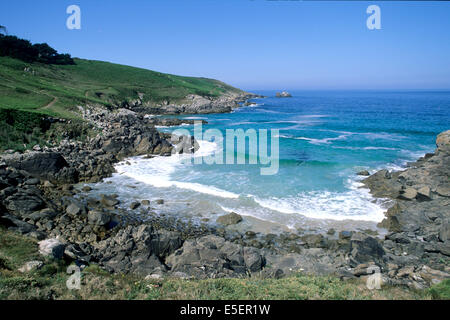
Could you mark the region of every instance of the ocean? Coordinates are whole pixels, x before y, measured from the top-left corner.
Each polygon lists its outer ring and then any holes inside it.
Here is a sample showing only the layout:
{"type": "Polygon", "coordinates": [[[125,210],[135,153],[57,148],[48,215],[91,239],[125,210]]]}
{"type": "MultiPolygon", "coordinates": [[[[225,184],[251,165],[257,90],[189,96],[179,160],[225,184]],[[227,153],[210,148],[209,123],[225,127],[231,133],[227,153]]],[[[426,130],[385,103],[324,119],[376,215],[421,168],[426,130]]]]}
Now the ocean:
{"type": "MultiPolygon", "coordinates": [[[[157,214],[174,215],[194,221],[214,224],[217,217],[233,211],[246,218],[240,228],[271,232],[300,228],[313,230],[330,228],[345,229],[367,228],[376,229],[376,224],[384,218],[384,213],[390,202],[383,199],[374,199],[362,185],[357,172],[367,170],[371,173],[381,169],[401,170],[408,162],[435,150],[435,140],[438,133],[450,129],[450,92],[374,91],[292,91],[293,98],[275,98],[276,91],[251,91],[268,97],[251,100],[254,104],[240,108],[228,114],[194,115],[182,116],[187,119],[207,120],[202,130],[217,129],[225,133],[225,129],[279,129],[279,169],[276,175],[260,175],[261,165],[202,164],[186,163],[186,156],[158,157],[150,159],[139,157],[128,159],[116,166],[117,174],[94,186],[97,193],[116,193],[125,207],[134,201],[164,199],[166,204],[152,206],[157,214]]],[[[217,141],[200,140],[200,148],[195,157],[210,155],[218,150],[217,141]]],[[[159,129],[168,133],[180,127],[172,127],[159,129]]],[[[193,127],[185,125],[181,127],[192,131],[193,127]]]]}

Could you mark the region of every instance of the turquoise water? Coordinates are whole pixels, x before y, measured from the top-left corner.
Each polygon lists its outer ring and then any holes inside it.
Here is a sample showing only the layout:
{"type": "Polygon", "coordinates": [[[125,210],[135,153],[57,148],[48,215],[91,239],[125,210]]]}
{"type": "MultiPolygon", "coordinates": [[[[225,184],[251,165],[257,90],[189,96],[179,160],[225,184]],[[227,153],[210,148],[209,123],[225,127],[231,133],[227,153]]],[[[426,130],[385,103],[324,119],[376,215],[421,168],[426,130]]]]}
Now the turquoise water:
{"type": "MultiPolygon", "coordinates": [[[[209,123],[203,126],[204,130],[215,128],[225,133],[225,129],[279,129],[280,168],[276,175],[264,176],[260,174],[260,165],[231,165],[183,164],[182,157],[147,159],[136,158],[131,160],[131,165],[118,165],[118,174],[113,177],[114,184],[102,188],[114,188],[127,200],[164,198],[167,205],[159,210],[168,214],[175,211],[179,214],[212,219],[216,215],[232,211],[260,220],[272,222],[292,228],[307,225],[313,221],[344,221],[348,220],[378,222],[382,220],[386,204],[381,200],[374,200],[365,189],[361,189],[357,172],[363,169],[373,172],[381,168],[400,169],[408,162],[435,150],[435,135],[450,128],[450,92],[292,92],[293,98],[274,98],[275,91],[255,91],[270,98],[252,100],[256,105],[240,108],[229,114],[189,116],[184,118],[205,120],[209,123]],[[130,184],[139,189],[130,188],[130,184]]],[[[218,148],[214,141],[201,141],[200,154],[210,154],[218,148]]],[[[170,131],[177,128],[161,128],[161,130],[170,131]]],[[[193,129],[188,126],[182,126],[186,129],[193,129]]]]}

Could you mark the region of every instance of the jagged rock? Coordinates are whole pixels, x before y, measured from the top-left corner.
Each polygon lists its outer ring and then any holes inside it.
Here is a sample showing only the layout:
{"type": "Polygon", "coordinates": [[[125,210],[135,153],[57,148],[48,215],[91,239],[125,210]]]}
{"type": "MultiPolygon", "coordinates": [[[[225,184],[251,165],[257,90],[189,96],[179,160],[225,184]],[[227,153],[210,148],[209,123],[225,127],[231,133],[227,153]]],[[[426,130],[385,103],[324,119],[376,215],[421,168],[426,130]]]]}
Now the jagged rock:
{"type": "Polygon", "coordinates": [[[68,166],[68,164],[64,158],[59,153],[49,152],[30,152],[30,153],[19,155],[8,155],[3,157],[3,161],[9,166],[19,170],[23,170],[39,178],[45,178],[49,175],[54,175],[64,168],[68,166]]]}
{"type": "Polygon", "coordinates": [[[74,202],[72,202],[66,209],[66,213],[71,216],[77,216],[83,213],[86,213],[87,210],[86,207],[78,203],[74,202]]]}
{"type": "Polygon", "coordinates": [[[425,186],[417,190],[417,199],[423,201],[427,201],[431,200],[431,191],[429,187],[425,186]]]}
{"type": "Polygon", "coordinates": [[[437,136],[436,143],[438,150],[443,152],[450,153],[450,130],[446,130],[448,131],[443,132],[437,136]]]}
{"type": "Polygon", "coordinates": [[[44,256],[49,257],[51,257],[56,259],[60,259],[63,257],[65,248],[65,244],[64,244],[57,239],[48,239],[39,242],[39,253],[44,256]]]}
{"type": "Polygon", "coordinates": [[[137,202],[133,202],[132,204],[131,202],[130,209],[134,210],[138,208],[139,206],[140,208],[141,203],[137,202]]]}
{"type": "Polygon", "coordinates": [[[240,223],[243,220],[241,216],[238,214],[234,212],[230,212],[232,213],[217,218],[217,223],[219,223],[226,226],[233,225],[240,223]]]}
{"type": "Polygon", "coordinates": [[[102,204],[107,207],[113,207],[119,204],[121,202],[115,198],[109,196],[103,195],[102,196],[100,201],[101,203],[102,204]]]}
{"type": "Polygon", "coordinates": [[[165,257],[171,254],[176,250],[181,247],[182,241],[179,233],[161,230],[156,233],[152,234],[151,247],[153,253],[160,257],[165,257]]]}
{"type": "Polygon", "coordinates": [[[88,219],[91,224],[99,226],[103,226],[107,224],[111,221],[111,218],[109,214],[103,212],[97,211],[89,211],[88,215],[88,219]]]}
{"type": "Polygon", "coordinates": [[[46,205],[43,199],[37,194],[32,194],[21,191],[9,197],[5,201],[6,207],[9,211],[18,216],[25,216],[42,209],[45,208],[46,205]]]}
{"type": "Polygon", "coordinates": [[[144,276],[154,274],[155,271],[166,271],[167,269],[163,263],[159,259],[155,254],[150,255],[148,254],[141,254],[131,259],[132,268],[131,271],[139,275],[144,276]]]}
{"type": "Polygon", "coordinates": [[[443,222],[439,231],[439,239],[443,242],[450,240],[450,221],[448,220],[443,222]]]}
{"type": "Polygon", "coordinates": [[[244,274],[247,272],[255,272],[260,271],[264,263],[264,258],[256,248],[245,248],[227,241],[222,238],[217,236],[209,235],[198,239],[186,241],[182,247],[166,259],[166,263],[171,267],[172,272],[182,272],[200,278],[205,278],[213,275],[216,277],[224,277],[233,275],[244,274]]]}
{"type": "Polygon", "coordinates": [[[424,265],[419,273],[422,278],[427,281],[430,285],[434,285],[439,283],[446,279],[450,279],[450,274],[442,271],[436,270],[433,269],[425,265],[424,265]]]}
{"type": "Polygon", "coordinates": [[[418,193],[414,188],[405,188],[407,189],[403,190],[399,197],[400,198],[406,200],[411,200],[415,199],[418,193]]]}
{"type": "Polygon", "coordinates": [[[440,253],[444,254],[442,255],[450,256],[450,241],[446,241],[443,243],[438,243],[436,246],[440,253]]]}
{"type": "Polygon", "coordinates": [[[378,240],[372,237],[365,235],[361,233],[354,233],[350,241],[350,251],[352,256],[357,262],[362,263],[366,263],[370,261],[374,261],[380,260],[384,256],[385,252],[378,240]]]}

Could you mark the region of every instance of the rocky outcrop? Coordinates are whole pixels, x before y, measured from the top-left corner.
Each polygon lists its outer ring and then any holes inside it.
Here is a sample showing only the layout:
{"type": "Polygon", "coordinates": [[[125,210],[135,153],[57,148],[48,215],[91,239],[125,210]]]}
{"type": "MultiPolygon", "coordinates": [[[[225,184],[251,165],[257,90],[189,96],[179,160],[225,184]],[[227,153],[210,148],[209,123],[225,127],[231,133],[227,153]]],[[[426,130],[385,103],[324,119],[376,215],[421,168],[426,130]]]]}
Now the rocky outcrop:
{"type": "Polygon", "coordinates": [[[243,217],[238,214],[234,212],[230,212],[232,213],[219,217],[217,220],[217,224],[218,223],[226,226],[233,225],[240,223],[243,219],[241,218],[243,217]]]}
{"type": "Polygon", "coordinates": [[[249,247],[244,247],[231,243],[220,237],[212,235],[209,235],[198,239],[186,241],[182,247],[167,258],[167,265],[171,268],[172,272],[178,272],[198,278],[234,277],[245,275],[262,270],[265,264],[265,258],[258,249],[249,247]]]}
{"type": "Polygon", "coordinates": [[[277,98],[289,98],[293,96],[288,92],[286,91],[282,91],[284,92],[279,93],[281,92],[277,92],[276,95],[277,98]]]}
{"type": "Polygon", "coordinates": [[[384,170],[379,171],[363,181],[375,196],[391,199],[393,204],[386,213],[386,217],[380,225],[390,231],[383,243],[384,250],[386,251],[387,261],[391,266],[389,273],[392,277],[394,282],[402,282],[415,287],[423,287],[428,280],[434,277],[434,283],[439,275],[440,279],[450,277],[448,263],[450,255],[450,242],[448,237],[450,216],[450,167],[450,130],[440,134],[436,140],[437,150],[432,154],[427,154],[416,162],[409,164],[406,170],[395,172],[384,170]]]}
{"type": "Polygon", "coordinates": [[[222,113],[230,112],[234,109],[239,107],[241,103],[249,99],[261,97],[261,96],[240,91],[228,91],[219,96],[202,96],[194,94],[190,94],[180,101],[174,102],[166,101],[161,104],[156,105],[145,103],[138,99],[127,107],[132,110],[143,113],[158,114],[199,114],[222,113]]]}

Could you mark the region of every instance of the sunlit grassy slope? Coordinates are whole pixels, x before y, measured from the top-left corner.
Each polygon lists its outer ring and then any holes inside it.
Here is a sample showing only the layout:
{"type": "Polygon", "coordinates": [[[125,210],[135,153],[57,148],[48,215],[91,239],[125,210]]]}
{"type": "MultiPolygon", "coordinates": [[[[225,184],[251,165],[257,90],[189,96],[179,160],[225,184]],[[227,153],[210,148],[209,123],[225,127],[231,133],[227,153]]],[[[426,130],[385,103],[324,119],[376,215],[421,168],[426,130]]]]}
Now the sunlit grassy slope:
{"type": "Polygon", "coordinates": [[[141,96],[145,102],[158,103],[165,101],[172,103],[176,103],[191,94],[214,97],[219,96],[227,92],[241,92],[239,90],[219,81],[210,79],[176,76],[148,70],[105,62],[75,59],[75,65],[48,65],[36,63],[28,63],[7,57],[0,57],[0,108],[27,111],[68,118],[76,117],[76,106],[88,104],[119,105],[123,102],[136,99],[141,96]]]}

